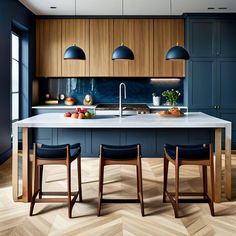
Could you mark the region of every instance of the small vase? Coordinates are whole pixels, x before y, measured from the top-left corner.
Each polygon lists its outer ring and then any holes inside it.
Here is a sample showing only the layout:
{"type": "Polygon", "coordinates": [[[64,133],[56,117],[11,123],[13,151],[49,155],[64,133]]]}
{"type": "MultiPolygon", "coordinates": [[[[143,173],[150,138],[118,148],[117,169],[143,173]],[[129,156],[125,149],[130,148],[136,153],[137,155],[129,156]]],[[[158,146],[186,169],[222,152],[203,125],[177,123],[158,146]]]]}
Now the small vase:
{"type": "Polygon", "coordinates": [[[171,99],[171,101],[167,100],[166,103],[166,105],[172,106],[176,106],[177,104],[177,102],[176,101],[172,101],[171,99]]]}

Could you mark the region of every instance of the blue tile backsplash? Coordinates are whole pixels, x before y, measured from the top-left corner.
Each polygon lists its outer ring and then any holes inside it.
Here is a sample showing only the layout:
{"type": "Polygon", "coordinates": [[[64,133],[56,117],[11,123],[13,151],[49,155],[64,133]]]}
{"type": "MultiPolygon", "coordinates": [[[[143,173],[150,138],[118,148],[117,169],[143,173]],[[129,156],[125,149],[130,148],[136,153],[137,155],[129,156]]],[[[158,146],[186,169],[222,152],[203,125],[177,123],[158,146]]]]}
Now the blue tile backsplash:
{"type": "MultiPolygon", "coordinates": [[[[175,89],[180,91],[181,95],[178,101],[179,104],[183,104],[183,79],[158,79],[136,78],[46,78],[40,78],[39,82],[40,98],[40,103],[44,104],[45,94],[49,93],[53,99],[57,98],[59,94],[63,93],[66,97],[71,96],[75,98],[78,104],[83,104],[84,95],[88,94],[92,95],[95,104],[100,103],[117,103],[119,94],[119,84],[122,82],[126,84],[127,90],[127,98],[125,102],[130,103],[152,103],[152,93],[156,93],[157,96],[161,96],[161,94],[164,90],[171,89],[175,89]]],[[[163,96],[161,102],[164,102],[163,96]]]]}

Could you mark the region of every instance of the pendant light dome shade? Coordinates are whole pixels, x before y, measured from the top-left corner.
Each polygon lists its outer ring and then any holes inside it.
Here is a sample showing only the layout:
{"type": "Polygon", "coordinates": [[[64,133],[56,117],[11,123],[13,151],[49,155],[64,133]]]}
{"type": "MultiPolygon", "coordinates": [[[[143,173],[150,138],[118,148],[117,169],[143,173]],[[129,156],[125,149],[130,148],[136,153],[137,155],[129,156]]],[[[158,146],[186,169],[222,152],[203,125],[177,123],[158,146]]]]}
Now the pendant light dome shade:
{"type": "Polygon", "coordinates": [[[72,59],[85,60],[86,58],[84,51],[79,47],[75,45],[68,47],[65,52],[64,55],[64,59],[72,59]]]}
{"type": "Polygon", "coordinates": [[[188,54],[187,50],[180,46],[177,45],[173,47],[169,49],[169,50],[166,55],[166,60],[170,60],[173,59],[173,60],[177,59],[184,60],[188,60],[189,58],[189,52],[188,54]]]}
{"type": "Polygon", "coordinates": [[[112,56],[112,60],[123,59],[130,60],[134,60],[134,55],[131,49],[127,47],[123,44],[122,45],[118,47],[113,51],[112,56]]]}

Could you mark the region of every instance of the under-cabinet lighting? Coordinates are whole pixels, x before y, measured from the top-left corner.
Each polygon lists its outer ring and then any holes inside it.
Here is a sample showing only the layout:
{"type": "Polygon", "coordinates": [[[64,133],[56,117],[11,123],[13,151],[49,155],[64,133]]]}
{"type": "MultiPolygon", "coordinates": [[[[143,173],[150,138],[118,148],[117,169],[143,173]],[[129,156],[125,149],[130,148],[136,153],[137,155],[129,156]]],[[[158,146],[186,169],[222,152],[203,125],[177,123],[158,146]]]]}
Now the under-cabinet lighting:
{"type": "Polygon", "coordinates": [[[165,82],[174,81],[178,81],[181,79],[177,78],[151,78],[151,81],[167,81],[165,82]]]}
{"type": "Polygon", "coordinates": [[[50,6],[51,9],[56,9],[58,7],[54,6],[50,6]]]}

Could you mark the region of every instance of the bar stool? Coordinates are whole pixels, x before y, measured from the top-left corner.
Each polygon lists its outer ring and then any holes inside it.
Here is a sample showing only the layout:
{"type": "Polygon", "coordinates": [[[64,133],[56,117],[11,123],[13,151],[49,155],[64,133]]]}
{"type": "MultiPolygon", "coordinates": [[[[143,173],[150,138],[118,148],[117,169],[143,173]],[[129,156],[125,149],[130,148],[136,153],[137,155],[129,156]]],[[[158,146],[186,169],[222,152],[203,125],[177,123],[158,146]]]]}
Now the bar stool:
{"type": "Polygon", "coordinates": [[[188,145],[176,145],[164,144],[164,173],[163,196],[163,202],[166,202],[166,195],[167,195],[172,205],[174,210],[175,216],[177,219],[179,216],[178,212],[179,210],[179,203],[194,202],[198,203],[207,202],[209,205],[212,217],[214,214],[214,207],[213,203],[214,193],[214,170],[213,161],[212,144],[188,145]],[[203,185],[203,192],[199,193],[179,192],[179,169],[181,165],[202,165],[203,185]],[[175,193],[172,193],[167,190],[167,186],[168,172],[169,161],[175,165],[175,193]],[[211,198],[209,195],[207,189],[207,166],[210,166],[210,170],[211,198]],[[199,196],[204,197],[199,199],[179,198],[179,196],[199,196]]]}
{"type": "Polygon", "coordinates": [[[33,209],[36,202],[68,202],[68,217],[71,218],[72,216],[72,209],[79,194],[79,201],[82,202],[81,174],[81,161],[80,156],[81,150],[80,145],[81,144],[77,143],[72,145],[67,144],[63,145],[52,145],[38,144],[34,144],[34,165],[33,163],[34,169],[33,173],[34,179],[34,191],[30,207],[30,216],[34,215],[33,214],[33,209]],[[66,165],[67,169],[67,180],[68,192],[43,192],[42,188],[43,166],[46,165],[66,165]],[[78,191],[71,193],[71,162],[75,160],[77,158],[77,165],[78,191]],[[62,196],[68,196],[68,198],[45,198],[41,196],[48,195],[53,196],[57,195],[62,196]],[[39,195],[38,199],[35,198],[39,195]]]}
{"type": "Polygon", "coordinates": [[[122,203],[126,202],[133,203],[140,203],[142,216],[144,216],[144,211],[143,192],[142,179],[141,156],[141,148],[140,144],[120,146],[109,145],[101,144],[100,147],[100,153],[99,176],[99,183],[98,198],[98,202],[97,215],[100,216],[101,206],[102,203],[111,203],[109,202],[118,203],[122,203]],[[136,165],[137,183],[137,199],[103,199],[103,189],[104,171],[104,167],[107,165],[136,165]]]}

